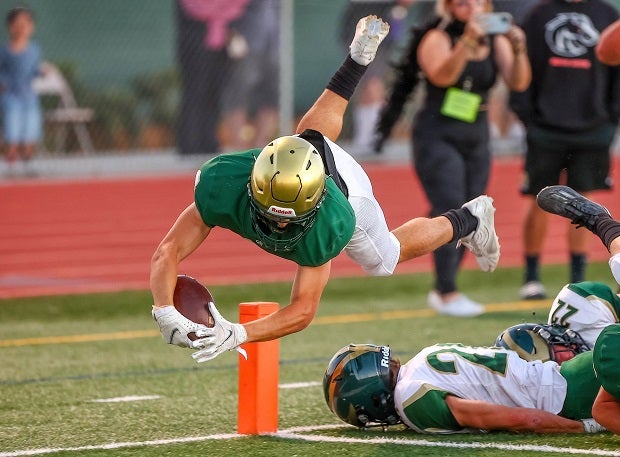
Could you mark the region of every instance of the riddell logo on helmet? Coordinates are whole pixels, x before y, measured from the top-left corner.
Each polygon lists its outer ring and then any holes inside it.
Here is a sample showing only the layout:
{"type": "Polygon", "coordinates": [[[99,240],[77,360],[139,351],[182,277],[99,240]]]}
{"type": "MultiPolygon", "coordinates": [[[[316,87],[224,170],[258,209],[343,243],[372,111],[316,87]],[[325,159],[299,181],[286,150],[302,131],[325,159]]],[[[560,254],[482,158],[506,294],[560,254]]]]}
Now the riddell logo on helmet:
{"type": "Polygon", "coordinates": [[[382,358],[380,364],[382,367],[389,368],[390,351],[389,347],[385,346],[384,346],[382,347],[381,348],[382,358]]]}
{"type": "Polygon", "coordinates": [[[284,208],[273,205],[268,209],[269,214],[270,213],[278,216],[282,216],[295,217],[296,215],[294,209],[290,208],[284,208]]]}

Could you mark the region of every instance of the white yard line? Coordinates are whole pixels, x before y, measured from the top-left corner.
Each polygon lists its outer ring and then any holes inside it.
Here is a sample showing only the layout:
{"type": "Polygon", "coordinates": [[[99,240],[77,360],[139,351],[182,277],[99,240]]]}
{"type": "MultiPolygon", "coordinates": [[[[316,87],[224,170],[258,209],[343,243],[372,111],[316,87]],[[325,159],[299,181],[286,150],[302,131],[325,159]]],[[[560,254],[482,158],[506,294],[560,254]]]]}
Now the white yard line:
{"type": "Polygon", "coordinates": [[[120,397],[106,398],[90,400],[90,402],[97,403],[110,403],[127,402],[142,401],[159,399],[163,397],[159,395],[148,395],[138,396],[132,395],[134,396],[124,396],[120,397]]]}
{"type": "MultiPolygon", "coordinates": [[[[613,451],[598,449],[563,448],[544,445],[522,445],[495,443],[482,443],[476,442],[468,443],[444,441],[431,441],[422,439],[386,438],[359,438],[301,434],[304,433],[315,432],[328,429],[351,428],[342,424],[325,424],[327,425],[292,427],[270,435],[278,438],[316,442],[362,444],[391,444],[407,446],[454,448],[461,449],[493,449],[513,451],[527,451],[570,454],[620,457],[620,451],[613,451]]],[[[43,448],[0,452],[0,457],[13,457],[32,456],[64,452],[75,452],[105,450],[111,450],[127,448],[201,442],[213,440],[228,440],[241,438],[245,436],[231,433],[155,440],[115,443],[59,448],[43,448]]]]}
{"type": "MultiPolygon", "coordinates": [[[[96,403],[116,403],[127,402],[142,401],[153,400],[163,398],[159,395],[144,395],[140,396],[134,395],[130,395],[128,396],[124,396],[89,400],[89,402],[96,403]]],[[[323,382],[317,381],[310,382],[301,382],[280,384],[278,387],[281,389],[297,389],[304,388],[321,386],[323,382]]]]}
{"type": "Polygon", "coordinates": [[[602,456],[620,456],[620,451],[613,451],[598,449],[583,449],[575,448],[557,447],[546,445],[532,445],[526,444],[522,445],[495,443],[484,443],[476,442],[468,443],[444,441],[433,441],[417,439],[389,438],[360,438],[314,435],[305,435],[283,431],[271,435],[280,438],[308,441],[309,442],[341,443],[360,444],[391,444],[409,446],[472,449],[493,449],[513,451],[525,451],[602,456]]]}
{"type": "Polygon", "coordinates": [[[61,452],[75,452],[103,450],[113,450],[117,449],[150,446],[155,446],[186,443],[199,442],[211,440],[225,440],[238,438],[244,436],[236,434],[216,434],[212,435],[191,437],[185,437],[157,440],[133,442],[125,442],[94,445],[90,445],[74,447],[58,448],[44,448],[3,452],[0,453],[0,457],[12,457],[31,456],[49,454],[61,452]]]}

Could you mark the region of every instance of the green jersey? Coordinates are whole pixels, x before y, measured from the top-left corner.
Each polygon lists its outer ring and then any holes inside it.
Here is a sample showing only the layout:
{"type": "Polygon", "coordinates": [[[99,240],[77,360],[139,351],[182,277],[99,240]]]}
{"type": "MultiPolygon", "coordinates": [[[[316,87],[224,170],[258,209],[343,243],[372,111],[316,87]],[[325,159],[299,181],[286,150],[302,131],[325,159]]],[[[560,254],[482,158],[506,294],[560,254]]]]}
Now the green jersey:
{"type": "Polygon", "coordinates": [[[353,234],[356,220],[354,212],[347,199],[329,176],[326,181],[326,194],[323,202],[318,211],[313,225],[296,245],[290,250],[280,250],[274,251],[260,241],[251,216],[248,184],[255,158],[260,152],[260,148],[243,152],[223,154],[212,159],[204,164],[197,173],[195,187],[195,203],[204,223],[211,227],[219,226],[228,229],[253,242],[266,251],[304,266],[320,266],[337,256],[349,242],[353,234]]]}
{"type": "Polygon", "coordinates": [[[576,420],[590,418],[592,417],[592,406],[597,395],[601,384],[596,375],[593,365],[593,351],[588,351],[578,355],[562,364],[560,368],[560,372],[567,381],[567,392],[565,401],[560,415],[567,418],[576,420]]]}

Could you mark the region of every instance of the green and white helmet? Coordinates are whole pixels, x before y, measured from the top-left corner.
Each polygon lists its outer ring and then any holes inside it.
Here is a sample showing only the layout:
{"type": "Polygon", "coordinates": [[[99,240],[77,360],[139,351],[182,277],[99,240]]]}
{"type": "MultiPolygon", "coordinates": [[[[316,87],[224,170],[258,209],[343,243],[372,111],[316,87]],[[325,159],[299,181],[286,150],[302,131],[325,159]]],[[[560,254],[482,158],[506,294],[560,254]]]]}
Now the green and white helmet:
{"type": "Polygon", "coordinates": [[[509,327],[496,338],[495,346],[513,350],[523,359],[529,361],[539,360],[544,362],[551,360],[559,364],[571,359],[576,355],[590,349],[579,333],[558,324],[546,324],[524,323],[509,327]]]}
{"type": "Polygon", "coordinates": [[[390,367],[391,351],[389,346],[378,346],[367,344],[361,345],[351,344],[338,351],[329,362],[323,381],[325,399],[330,410],[343,421],[355,426],[362,427],[373,425],[393,425],[401,421],[394,407],[392,383],[390,377],[390,367]]]}

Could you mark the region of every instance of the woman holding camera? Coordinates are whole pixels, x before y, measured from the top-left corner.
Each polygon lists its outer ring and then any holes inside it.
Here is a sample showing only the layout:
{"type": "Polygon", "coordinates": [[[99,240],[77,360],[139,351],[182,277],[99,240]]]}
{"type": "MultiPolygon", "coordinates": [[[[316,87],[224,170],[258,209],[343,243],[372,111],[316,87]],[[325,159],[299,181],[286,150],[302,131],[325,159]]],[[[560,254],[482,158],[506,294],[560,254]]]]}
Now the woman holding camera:
{"type": "MultiPolygon", "coordinates": [[[[525,91],[530,84],[531,70],[527,55],[525,36],[521,29],[513,25],[509,15],[492,12],[491,0],[437,0],[436,9],[442,20],[438,26],[428,31],[420,43],[417,52],[418,63],[425,77],[427,90],[425,102],[417,116],[413,131],[414,165],[431,206],[431,216],[436,216],[461,205],[477,195],[484,193],[489,178],[490,164],[489,132],[486,108],[487,97],[499,74],[512,91],[525,91]]],[[[457,291],[456,276],[464,251],[453,243],[434,251],[435,285],[428,297],[429,306],[444,314],[463,317],[481,314],[484,307],[457,291]]]]}

